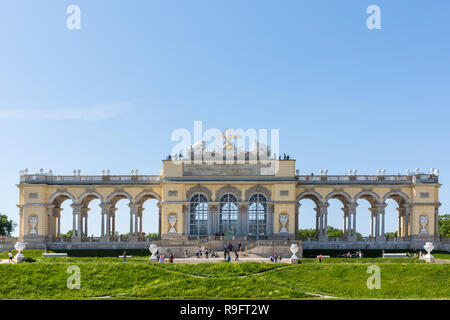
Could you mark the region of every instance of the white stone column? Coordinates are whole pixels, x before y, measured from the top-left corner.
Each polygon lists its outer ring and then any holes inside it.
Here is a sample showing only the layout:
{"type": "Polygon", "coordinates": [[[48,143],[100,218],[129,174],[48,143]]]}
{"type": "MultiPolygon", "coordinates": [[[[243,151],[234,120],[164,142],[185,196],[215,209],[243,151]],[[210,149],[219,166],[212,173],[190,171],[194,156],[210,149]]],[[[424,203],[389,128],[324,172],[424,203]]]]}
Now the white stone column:
{"type": "Polygon", "coordinates": [[[340,209],[343,211],[343,238],[346,234],[347,226],[347,221],[348,209],[347,207],[344,207],[340,209]]]}
{"type": "Polygon", "coordinates": [[[54,206],[52,205],[47,207],[47,212],[49,220],[49,230],[48,234],[50,242],[51,241],[53,241],[53,210],[54,206]]]}
{"type": "Polygon", "coordinates": [[[328,237],[327,228],[328,227],[327,222],[327,212],[329,205],[329,203],[319,204],[319,209],[321,220],[321,240],[328,241],[328,237]]]}
{"type": "Polygon", "coordinates": [[[405,227],[404,231],[405,237],[408,237],[409,235],[409,231],[410,227],[409,224],[411,211],[411,207],[410,205],[406,205],[405,208],[405,227]]]}
{"type": "Polygon", "coordinates": [[[353,219],[353,228],[350,229],[350,224],[349,222],[349,226],[350,232],[349,231],[349,236],[354,237],[353,240],[356,240],[356,209],[358,205],[357,203],[351,203],[349,204],[348,205],[348,216],[349,220],[353,219]]]}
{"type": "Polygon", "coordinates": [[[138,210],[140,206],[139,204],[131,203],[128,205],[130,209],[130,237],[136,238],[138,234],[138,227],[137,223],[138,219],[137,214],[138,214],[138,210]]]}
{"type": "Polygon", "coordinates": [[[110,238],[110,214],[111,204],[103,203],[101,205],[100,203],[102,218],[102,237],[107,239],[108,242],[110,238]],[[105,227],[105,223],[106,221],[106,225],[105,227]]]}
{"type": "Polygon", "coordinates": [[[101,237],[104,238],[105,236],[105,215],[102,209],[101,214],[101,237]]]}
{"type": "Polygon", "coordinates": [[[377,216],[380,217],[381,215],[381,231],[380,228],[380,224],[378,221],[378,233],[377,233],[380,240],[384,240],[385,234],[385,209],[387,205],[385,203],[381,203],[376,205],[377,211],[377,216]]]}
{"type": "Polygon", "coordinates": [[[80,227],[81,223],[81,205],[72,204],[71,206],[73,209],[73,221],[72,238],[81,238],[81,231],[80,227]],[[78,225],[75,224],[78,223],[78,225]]]}
{"type": "Polygon", "coordinates": [[[320,229],[319,230],[320,224],[319,220],[320,218],[320,213],[318,208],[314,208],[314,209],[316,212],[316,239],[318,242],[321,238],[320,229]]]}
{"type": "Polygon", "coordinates": [[[348,210],[347,221],[347,236],[350,237],[351,235],[351,216],[350,209],[348,210]]]}

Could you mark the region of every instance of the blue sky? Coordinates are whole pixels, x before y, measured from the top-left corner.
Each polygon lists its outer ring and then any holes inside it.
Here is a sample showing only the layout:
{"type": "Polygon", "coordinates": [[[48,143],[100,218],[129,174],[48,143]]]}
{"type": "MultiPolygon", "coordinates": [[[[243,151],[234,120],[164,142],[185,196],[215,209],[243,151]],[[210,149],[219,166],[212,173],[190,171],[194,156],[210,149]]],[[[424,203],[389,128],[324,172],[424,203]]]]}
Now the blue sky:
{"type": "MultiPolygon", "coordinates": [[[[0,211],[18,221],[18,171],[27,167],[33,172],[52,169],[55,174],[70,174],[76,168],[87,174],[98,174],[105,168],[116,174],[127,174],[136,167],[143,174],[158,174],[161,167],[161,160],[175,144],[170,139],[171,132],[179,127],[193,130],[193,120],[202,120],[204,128],[280,129],[280,149],[297,159],[297,169],[310,173],[327,167],[330,174],[343,174],[353,167],[360,173],[374,173],[381,167],[394,174],[418,167],[426,173],[432,167],[440,169],[442,213],[448,212],[450,172],[449,155],[450,48],[448,15],[450,8],[449,1],[281,1],[255,0],[133,1],[9,1],[1,0],[0,5],[0,202],[0,211]],[[366,8],[373,3],[381,7],[381,30],[368,30],[366,8]],[[68,30],[66,8],[73,3],[81,8],[81,30],[68,30]]],[[[149,205],[143,229],[157,231],[157,221],[154,203],[149,205]]],[[[368,212],[362,203],[358,211],[364,219],[358,219],[358,232],[367,233],[369,228],[368,212]]],[[[119,231],[127,232],[128,210],[123,200],[119,206],[119,231]]],[[[328,224],[341,228],[342,220],[338,206],[333,203],[328,224]]],[[[315,219],[311,204],[305,204],[304,226],[312,227],[315,219]]],[[[388,230],[397,227],[393,205],[388,211],[388,230]]],[[[99,217],[88,220],[93,233],[97,233],[99,217]]],[[[70,211],[63,214],[63,227],[70,228],[70,211]]],[[[92,209],[93,217],[100,213],[92,209]]]]}

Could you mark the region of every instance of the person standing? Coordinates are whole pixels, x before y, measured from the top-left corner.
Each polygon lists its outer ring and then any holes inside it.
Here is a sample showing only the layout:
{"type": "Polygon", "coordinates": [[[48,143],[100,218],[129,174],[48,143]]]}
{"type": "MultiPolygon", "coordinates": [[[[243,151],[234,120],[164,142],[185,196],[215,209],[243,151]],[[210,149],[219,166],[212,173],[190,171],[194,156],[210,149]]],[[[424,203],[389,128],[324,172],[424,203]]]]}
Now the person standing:
{"type": "Polygon", "coordinates": [[[159,258],[159,262],[162,263],[166,262],[165,261],[163,254],[161,253],[159,258]]]}
{"type": "Polygon", "coordinates": [[[122,257],[123,255],[123,262],[127,262],[126,255],[126,251],[124,250],[122,257]]]}
{"type": "Polygon", "coordinates": [[[184,256],[186,258],[188,258],[188,253],[187,249],[185,249],[184,256]]]}
{"type": "Polygon", "coordinates": [[[319,263],[323,262],[322,261],[322,255],[320,252],[318,258],[319,263]]]}
{"type": "Polygon", "coordinates": [[[238,244],[238,250],[240,253],[242,245],[240,241],[238,244]]]}
{"type": "Polygon", "coordinates": [[[239,255],[237,249],[235,252],[235,262],[238,262],[239,255]]]}
{"type": "Polygon", "coordinates": [[[174,261],[174,257],[172,253],[171,252],[169,259],[169,263],[173,263],[174,261]]]}

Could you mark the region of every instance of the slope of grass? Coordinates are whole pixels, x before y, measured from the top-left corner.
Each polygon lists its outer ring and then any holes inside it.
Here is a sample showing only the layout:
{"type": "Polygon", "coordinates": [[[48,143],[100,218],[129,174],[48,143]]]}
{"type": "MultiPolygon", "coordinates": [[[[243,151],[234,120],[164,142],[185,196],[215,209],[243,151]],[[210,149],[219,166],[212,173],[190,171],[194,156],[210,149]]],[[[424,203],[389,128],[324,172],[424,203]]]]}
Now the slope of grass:
{"type": "Polygon", "coordinates": [[[415,259],[384,259],[378,258],[356,259],[325,259],[321,265],[314,259],[303,259],[300,265],[257,263],[229,263],[225,262],[189,264],[148,264],[148,257],[134,257],[126,263],[122,263],[120,257],[91,257],[42,258],[42,250],[24,252],[25,256],[34,257],[36,262],[13,265],[9,264],[0,264],[0,299],[87,299],[91,298],[150,299],[180,299],[187,298],[202,299],[249,298],[272,299],[286,299],[313,298],[309,293],[322,294],[344,298],[407,299],[450,299],[450,264],[439,264],[431,265],[415,259]],[[368,289],[366,283],[369,276],[366,269],[372,265],[379,265],[381,278],[381,289],[368,289]],[[71,274],[66,271],[72,264],[80,267],[81,285],[79,290],[71,290],[67,288],[67,282],[71,274]]]}

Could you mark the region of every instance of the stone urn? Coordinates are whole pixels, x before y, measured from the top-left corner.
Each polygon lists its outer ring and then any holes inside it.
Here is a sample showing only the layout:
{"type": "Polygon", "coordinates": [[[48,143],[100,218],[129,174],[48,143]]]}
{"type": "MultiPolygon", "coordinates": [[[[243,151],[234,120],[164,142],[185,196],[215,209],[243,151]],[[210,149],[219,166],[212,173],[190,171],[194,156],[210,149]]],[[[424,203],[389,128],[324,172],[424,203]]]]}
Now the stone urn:
{"type": "Polygon", "coordinates": [[[176,230],[174,226],[177,220],[177,218],[176,214],[171,214],[168,216],[168,220],[170,224],[170,228],[168,232],[169,233],[176,233],[176,230]]]}
{"type": "Polygon", "coordinates": [[[25,248],[26,247],[26,243],[22,242],[16,242],[14,248],[19,252],[15,255],[14,260],[18,263],[24,261],[25,259],[24,254],[23,256],[22,252],[25,248]]]}
{"type": "Polygon", "coordinates": [[[294,243],[295,244],[291,244],[290,249],[293,254],[290,259],[290,263],[293,264],[298,264],[298,259],[299,259],[296,255],[296,254],[299,249],[298,245],[294,243]]]}
{"type": "Polygon", "coordinates": [[[434,261],[434,257],[435,256],[431,255],[431,252],[434,248],[434,246],[432,242],[426,242],[424,246],[424,248],[427,252],[427,253],[423,258],[426,262],[433,263],[434,261]]]}
{"type": "Polygon", "coordinates": [[[150,263],[153,263],[158,261],[158,256],[157,258],[156,253],[158,250],[158,246],[155,244],[151,244],[149,248],[150,253],[151,251],[151,256],[149,260],[150,263]]]}
{"type": "Polygon", "coordinates": [[[286,225],[288,221],[288,214],[280,214],[279,218],[280,220],[281,225],[282,223],[282,229],[281,227],[280,233],[286,233],[289,231],[286,229],[286,225]]]}
{"type": "Polygon", "coordinates": [[[421,224],[421,229],[419,234],[428,234],[426,227],[428,224],[428,217],[426,216],[420,216],[419,220],[420,226],[421,224]]]}

